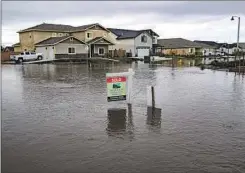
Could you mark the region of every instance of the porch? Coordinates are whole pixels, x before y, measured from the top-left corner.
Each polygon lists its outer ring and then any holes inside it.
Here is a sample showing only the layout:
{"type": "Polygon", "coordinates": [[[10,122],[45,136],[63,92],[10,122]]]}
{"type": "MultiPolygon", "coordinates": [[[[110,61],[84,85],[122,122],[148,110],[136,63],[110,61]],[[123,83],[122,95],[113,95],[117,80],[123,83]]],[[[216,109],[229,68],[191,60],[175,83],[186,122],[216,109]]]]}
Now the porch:
{"type": "Polygon", "coordinates": [[[90,58],[95,57],[101,57],[103,58],[108,57],[109,53],[109,46],[113,45],[115,44],[110,41],[102,37],[96,37],[96,38],[89,41],[87,43],[89,47],[89,53],[88,53],[90,58]]]}

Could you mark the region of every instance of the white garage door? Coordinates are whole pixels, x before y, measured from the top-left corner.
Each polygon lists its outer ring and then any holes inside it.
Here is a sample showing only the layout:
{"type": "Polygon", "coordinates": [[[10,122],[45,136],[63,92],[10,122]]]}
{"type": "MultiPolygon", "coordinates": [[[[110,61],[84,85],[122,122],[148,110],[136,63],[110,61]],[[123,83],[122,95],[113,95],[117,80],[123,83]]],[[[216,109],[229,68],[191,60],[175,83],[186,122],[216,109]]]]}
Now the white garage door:
{"type": "Polygon", "coordinates": [[[138,57],[140,57],[144,58],[144,56],[149,56],[149,49],[144,48],[146,49],[141,48],[143,49],[138,49],[138,57]]]}

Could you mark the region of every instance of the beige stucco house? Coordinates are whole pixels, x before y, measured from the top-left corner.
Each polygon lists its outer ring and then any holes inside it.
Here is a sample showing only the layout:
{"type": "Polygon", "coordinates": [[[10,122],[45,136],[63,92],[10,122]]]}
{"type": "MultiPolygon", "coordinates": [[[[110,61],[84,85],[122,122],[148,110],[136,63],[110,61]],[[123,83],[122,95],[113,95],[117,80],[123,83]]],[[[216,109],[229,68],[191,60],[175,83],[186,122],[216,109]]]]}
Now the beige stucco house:
{"type": "MultiPolygon", "coordinates": [[[[114,44],[111,40],[109,36],[110,31],[98,23],[80,26],[75,27],[75,26],[55,24],[50,24],[44,23],[39,25],[38,25],[19,31],[19,44],[14,44],[14,49],[20,51],[35,51],[37,48],[39,43],[45,40],[53,38],[66,37],[72,36],[78,40],[84,42],[90,48],[88,51],[92,55],[97,56],[95,55],[100,55],[102,56],[106,54],[109,49],[108,48],[109,46],[114,44]]],[[[67,48],[67,54],[68,52],[68,46],[67,48]]]]}

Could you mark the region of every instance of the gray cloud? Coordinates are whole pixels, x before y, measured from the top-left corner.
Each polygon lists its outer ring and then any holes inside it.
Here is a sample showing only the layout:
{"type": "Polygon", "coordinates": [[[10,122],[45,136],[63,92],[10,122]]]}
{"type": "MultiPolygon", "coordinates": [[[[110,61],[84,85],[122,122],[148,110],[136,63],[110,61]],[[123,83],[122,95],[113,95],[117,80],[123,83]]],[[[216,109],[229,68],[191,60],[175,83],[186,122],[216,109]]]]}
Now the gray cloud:
{"type": "Polygon", "coordinates": [[[192,20],[198,19],[194,16],[216,16],[223,15],[223,16],[236,14],[245,15],[245,1],[239,1],[235,2],[229,1],[214,1],[216,2],[208,1],[201,1],[197,2],[193,1],[187,2],[185,1],[181,2],[153,1],[155,2],[145,1],[138,2],[136,1],[121,1],[117,2],[109,1],[98,1],[100,2],[92,1],[91,2],[85,1],[71,1],[73,2],[65,1],[59,2],[51,1],[53,2],[45,1],[38,2],[32,1],[19,1],[2,1],[2,8],[2,25],[9,25],[18,22],[32,22],[52,20],[59,19],[66,17],[85,17],[93,16],[108,17],[113,16],[119,14],[143,14],[150,13],[155,15],[161,17],[169,18],[169,20],[173,20],[194,19],[192,20]]]}

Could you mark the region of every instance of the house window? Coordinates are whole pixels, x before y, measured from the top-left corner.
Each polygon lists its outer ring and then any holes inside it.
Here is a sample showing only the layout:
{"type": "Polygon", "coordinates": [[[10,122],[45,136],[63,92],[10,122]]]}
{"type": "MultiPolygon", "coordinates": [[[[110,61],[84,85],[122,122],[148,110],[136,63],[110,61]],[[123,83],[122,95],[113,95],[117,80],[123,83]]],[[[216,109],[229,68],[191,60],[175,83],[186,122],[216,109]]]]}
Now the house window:
{"type": "Polygon", "coordinates": [[[86,36],[88,39],[92,39],[92,33],[88,32],[87,34],[86,32],[86,36]]]}
{"type": "Polygon", "coordinates": [[[73,40],[73,38],[70,38],[71,43],[73,40]]]}
{"type": "Polygon", "coordinates": [[[141,42],[147,42],[147,38],[144,34],[142,37],[141,35],[141,42]]]}
{"type": "Polygon", "coordinates": [[[68,54],[75,54],[75,48],[73,47],[69,47],[68,50],[68,54]]]}
{"type": "Polygon", "coordinates": [[[105,51],[105,49],[103,48],[99,48],[99,50],[98,54],[100,55],[104,55],[105,51]]]}
{"type": "Polygon", "coordinates": [[[59,36],[63,36],[63,34],[61,33],[59,33],[59,36]]]}
{"type": "Polygon", "coordinates": [[[190,53],[193,53],[193,49],[191,47],[190,49],[190,53]]]}
{"type": "Polygon", "coordinates": [[[52,33],[52,37],[56,37],[58,35],[56,33],[52,33]]]}

